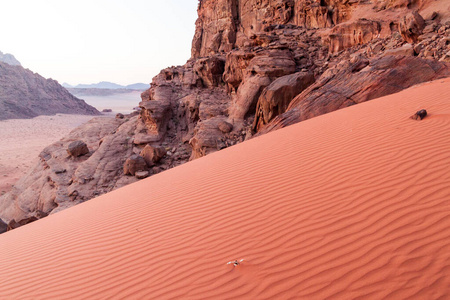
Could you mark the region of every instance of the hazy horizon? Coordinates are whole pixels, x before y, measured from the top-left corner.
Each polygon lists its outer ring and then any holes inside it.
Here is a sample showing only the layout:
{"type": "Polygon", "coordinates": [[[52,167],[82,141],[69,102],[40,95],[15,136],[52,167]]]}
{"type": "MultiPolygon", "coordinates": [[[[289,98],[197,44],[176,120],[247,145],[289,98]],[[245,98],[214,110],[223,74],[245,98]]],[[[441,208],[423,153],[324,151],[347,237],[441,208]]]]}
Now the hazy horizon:
{"type": "Polygon", "coordinates": [[[24,67],[45,77],[57,80],[60,84],[67,83],[72,85],[96,83],[103,81],[107,81],[123,85],[138,83],[147,83],[164,68],[174,65],[184,64],[190,57],[191,40],[194,34],[198,0],[166,0],[162,2],[154,0],[98,0],[94,1],[80,0],[74,6],[65,1],[47,0],[45,2],[28,0],[16,0],[2,3],[2,10],[4,14],[0,20],[0,25],[4,30],[0,34],[0,51],[14,55],[24,67]]]}

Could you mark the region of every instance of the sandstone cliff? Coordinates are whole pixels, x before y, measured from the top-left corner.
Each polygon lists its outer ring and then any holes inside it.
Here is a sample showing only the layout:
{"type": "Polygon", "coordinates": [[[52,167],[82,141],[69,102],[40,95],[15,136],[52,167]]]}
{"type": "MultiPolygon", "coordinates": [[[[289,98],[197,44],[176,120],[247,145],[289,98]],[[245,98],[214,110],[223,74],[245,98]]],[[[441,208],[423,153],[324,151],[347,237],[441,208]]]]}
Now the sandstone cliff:
{"type": "Polygon", "coordinates": [[[165,69],[153,78],[150,89],[141,94],[140,115],[114,121],[110,130],[102,133],[100,146],[87,139],[90,153],[76,159],[64,154],[69,142],[82,136],[81,132],[47,148],[41,156],[41,162],[29,176],[22,179],[12,192],[0,198],[0,218],[9,223],[11,228],[91,198],[125,184],[206,155],[264,133],[335,110],[393,93],[422,82],[450,76],[450,23],[446,0],[382,0],[374,2],[364,1],[332,0],[311,1],[307,0],[203,0],[199,2],[195,34],[192,44],[192,57],[185,65],[165,69]]]}
{"type": "Polygon", "coordinates": [[[15,118],[31,118],[40,115],[50,115],[58,113],[79,114],[96,115],[100,113],[93,107],[72,95],[56,81],[51,79],[46,79],[36,73],[17,65],[12,65],[0,62],[0,120],[15,118]]]}

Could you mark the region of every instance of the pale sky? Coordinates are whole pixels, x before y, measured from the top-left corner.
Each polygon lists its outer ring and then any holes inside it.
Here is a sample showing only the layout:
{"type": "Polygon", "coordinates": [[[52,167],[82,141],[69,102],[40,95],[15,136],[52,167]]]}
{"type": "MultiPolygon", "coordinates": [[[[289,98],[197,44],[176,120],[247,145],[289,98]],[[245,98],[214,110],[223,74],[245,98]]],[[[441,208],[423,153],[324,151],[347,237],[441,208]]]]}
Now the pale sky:
{"type": "Polygon", "coordinates": [[[0,51],[13,54],[23,66],[47,78],[52,78],[61,83],[66,82],[73,85],[81,83],[96,83],[100,81],[109,81],[124,85],[140,82],[147,83],[165,67],[184,64],[189,58],[192,38],[194,33],[198,0],[79,0],[75,1],[59,0],[0,0],[1,15],[0,20],[0,51]]]}

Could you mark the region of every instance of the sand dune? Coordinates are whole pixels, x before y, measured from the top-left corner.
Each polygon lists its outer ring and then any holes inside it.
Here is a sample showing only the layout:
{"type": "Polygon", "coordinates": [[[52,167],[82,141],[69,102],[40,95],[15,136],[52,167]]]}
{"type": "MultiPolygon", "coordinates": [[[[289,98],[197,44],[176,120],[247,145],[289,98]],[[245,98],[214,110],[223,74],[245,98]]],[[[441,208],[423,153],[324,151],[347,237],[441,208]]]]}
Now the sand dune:
{"type": "Polygon", "coordinates": [[[256,299],[450,299],[450,78],[412,88],[402,92],[318,117],[260,137],[167,171],[0,236],[0,299],[107,299],[124,298],[165,299],[220,299],[231,298],[256,299]],[[410,120],[409,116],[423,107],[431,114],[422,121],[410,120]],[[226,263],[236,259],[245,259],[236,267],[226,263]]]}

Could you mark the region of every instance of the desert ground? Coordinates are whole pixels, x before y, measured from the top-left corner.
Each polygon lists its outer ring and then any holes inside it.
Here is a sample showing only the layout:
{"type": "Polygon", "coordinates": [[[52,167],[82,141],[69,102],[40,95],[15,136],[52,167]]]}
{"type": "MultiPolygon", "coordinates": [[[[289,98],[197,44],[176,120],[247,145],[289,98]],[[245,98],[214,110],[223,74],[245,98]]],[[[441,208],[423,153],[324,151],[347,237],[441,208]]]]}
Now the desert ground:
{"type": "Polygon", "coordinates": [[[15,119],[0,121],[0,139],[2,142],[0,145],[0,175],[0,193],[4,193],[10,190],[12,185],[22,176],[28,172],[38,159],[39,153],[47,146],[57,141],[69,133],[71,130],[93,118],[93,116],[57,114],[53,116],[41,116],[31,119],[15,119]]]}
{"type": "Polygon", "coordinates": [[[450,100],[450,78],[423,84],[401,92],[310,119],[182,165],[1,235],[0,240],[0,264],[4,275],[0,279],[0,299],[116,299],[121,298],[166,299],[172,298],[199,299],[450,299],[450,100]],[[409,118],[419,109],[426,109],[429,115],[420,122],[409,118]]]}
{"type": "Polygon", "coordinates": [[[118,113],[128,114],[133,112],[133,108],[138,106],[140,99],[141,91],[134,91],[127,93],[121,93],[110,95],[105,95],[101,96],[97,95],[83,95],[78,97],[82,99],[87,103],[95,107],[100,111],[107,109],[112,109],[113,111],[111,115],[118,113]]]}

